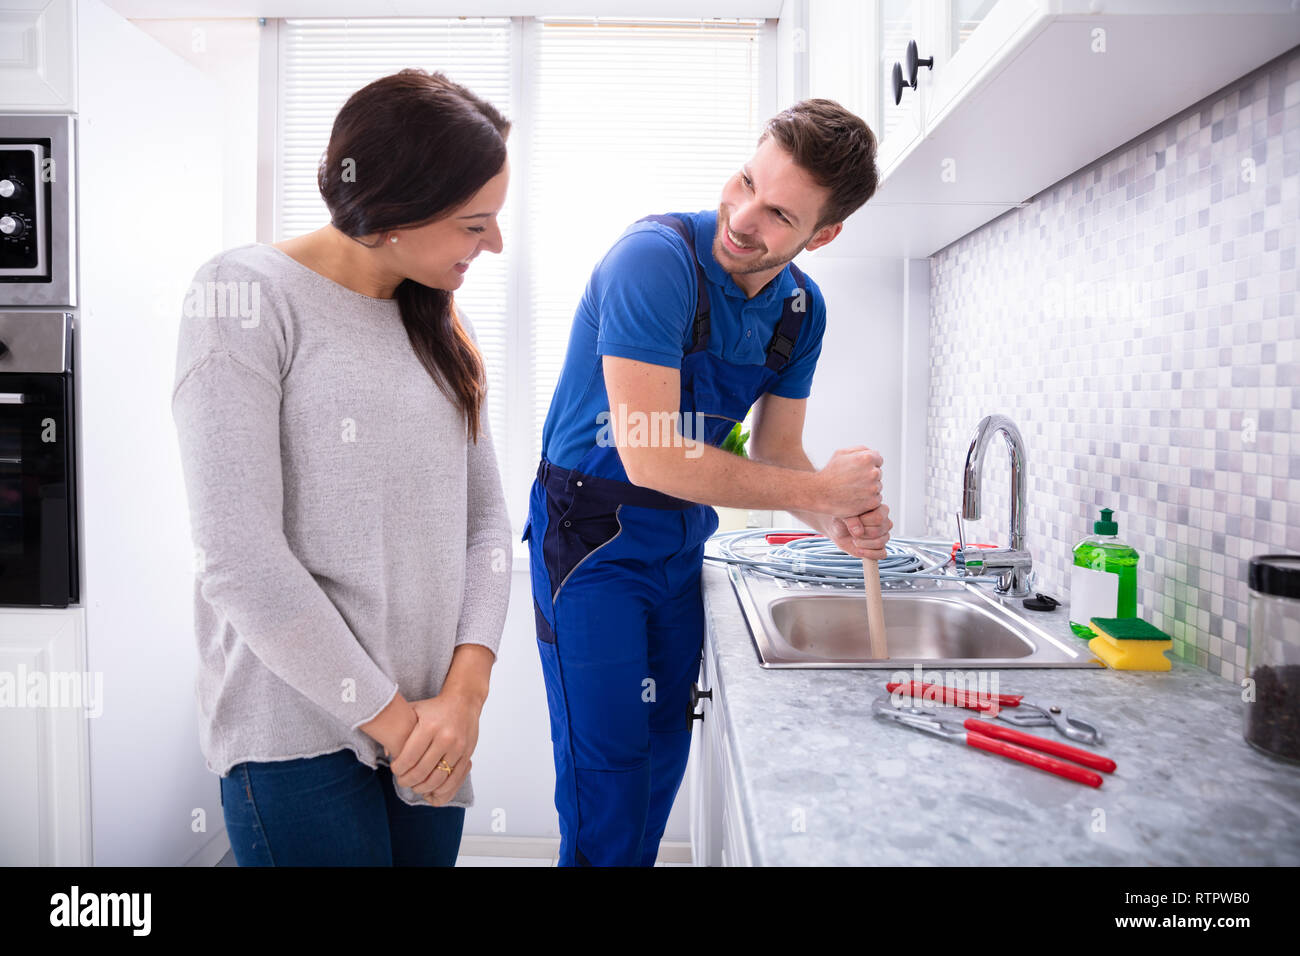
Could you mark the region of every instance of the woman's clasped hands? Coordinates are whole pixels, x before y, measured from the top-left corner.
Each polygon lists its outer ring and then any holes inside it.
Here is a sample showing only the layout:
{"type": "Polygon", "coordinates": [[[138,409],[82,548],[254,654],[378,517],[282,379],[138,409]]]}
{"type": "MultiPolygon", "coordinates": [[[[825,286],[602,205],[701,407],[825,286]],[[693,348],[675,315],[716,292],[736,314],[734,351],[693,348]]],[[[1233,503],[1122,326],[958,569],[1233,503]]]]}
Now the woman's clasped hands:
{"type": "Polygon", "coordinates": [[[444,692],[434,697],[410,702],[415,720],[398,753],[390,762],[390,769],[396,783],[411,788],[433,806],[441,806],[451,800],[460,788],[471,767],[471,756],[477,744],[481,703],[472,696],[445,688],[444,692]]]}

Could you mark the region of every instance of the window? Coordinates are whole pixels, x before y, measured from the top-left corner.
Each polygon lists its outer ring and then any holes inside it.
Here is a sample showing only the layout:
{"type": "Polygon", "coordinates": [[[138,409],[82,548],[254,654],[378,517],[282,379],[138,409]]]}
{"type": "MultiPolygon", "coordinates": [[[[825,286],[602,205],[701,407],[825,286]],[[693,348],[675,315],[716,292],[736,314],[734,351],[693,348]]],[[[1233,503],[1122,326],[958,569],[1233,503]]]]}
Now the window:
{"type": "Polygon", "coordinates": [[[349,94],[372,80],[408,66],[441,71],[491,101],[510,119],[511,197],[501,220],[506,251],[478,257],[456,297],[472,320],[488,367],[490,420],[513,525],[521,530],[540,451],[541,430],[564,356],[572,317],[593,266],[628,224],[646,214],[714,208],[723,183],[752,152],[764,120],[760,52],[765,24],[760,20],[630,21],[599,19],[517,18],[511,19],[284,20],[280,33],[279,127],[276,239],[302,234],[329,221],[314,180],[334,116],[349,94]]]}

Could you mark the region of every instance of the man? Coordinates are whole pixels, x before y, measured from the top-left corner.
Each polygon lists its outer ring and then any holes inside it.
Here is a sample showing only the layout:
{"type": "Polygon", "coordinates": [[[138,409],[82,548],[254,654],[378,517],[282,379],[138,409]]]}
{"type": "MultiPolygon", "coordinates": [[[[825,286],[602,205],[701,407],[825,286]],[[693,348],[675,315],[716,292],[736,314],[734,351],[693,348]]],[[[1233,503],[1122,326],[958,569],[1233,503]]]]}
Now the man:
{"type": "Polygon", "coordinates": [[[797,104],[770,120],[751,159],[725,185],[717,211],[651,217],[630,226],[593,272],[575,316],[565,362],[544,427],[542,455],[523,538],[529,541],[536,630],[549,703],[561,835],[560,865],[652,865],[687,762],[690,740],[689,691],[698,673],[704,628],[700,581],[704,541],[718,528],[714,506],[788,510],[853,555],[882,558],[892,523],[880,496],[880,456],[866,447],[843,448],[818,472],[802,450],[805,406],[825,324],[825,306],[817,286],[790,263],[799,252],[824,247],[877,188],[876,139],[864,122],[832,101],[817,99],[797,104]],[[749,459],[716,448],[754,406],[749,459]],[[667,435],[653,424],[679,412],[681,431],[667,435]]]}

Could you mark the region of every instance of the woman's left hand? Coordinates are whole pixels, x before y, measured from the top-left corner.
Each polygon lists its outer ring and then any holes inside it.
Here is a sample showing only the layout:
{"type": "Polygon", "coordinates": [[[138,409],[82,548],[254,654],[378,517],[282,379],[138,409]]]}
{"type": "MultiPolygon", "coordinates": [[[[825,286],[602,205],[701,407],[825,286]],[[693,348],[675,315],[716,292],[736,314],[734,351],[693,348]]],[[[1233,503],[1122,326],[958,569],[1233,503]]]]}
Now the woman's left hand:
{"type": "Polygon", "coordinates": [[[477,744],[481,702],[472,696],[444,688],[444,692],[435,697],[410,702],[417,716],[416,726],[410,733],[400,753],[389,766],[397,783],[411,788],[436,807],[445,804],[457,793],[470,768],[470,758],[477,744]],[[438,767],[443,760],[453,768],[450,774],[438,767]]]}

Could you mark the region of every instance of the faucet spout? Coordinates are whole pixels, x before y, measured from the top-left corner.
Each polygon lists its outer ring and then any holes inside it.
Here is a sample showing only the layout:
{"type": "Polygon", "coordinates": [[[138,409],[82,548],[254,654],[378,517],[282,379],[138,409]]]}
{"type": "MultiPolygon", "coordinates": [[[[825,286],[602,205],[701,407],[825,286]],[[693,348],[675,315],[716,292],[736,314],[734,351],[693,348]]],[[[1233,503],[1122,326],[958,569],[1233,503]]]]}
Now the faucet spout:
{"type": "MultiPolygon", "coordinates": [[[[1025,549],[1026,503],[1026,458],[1023,440],[1015,424],[1005,415],[988,415],[980,421],[972,438],[965,463],[963,483],[963,517],[968,520],[978,520],[981,512],[981,483],[983,463],[986,450],[993,437],[998,434],[1003,435],[1010,458],[1010,473],[1011,477],[1009,551],[1016,559],[1014,565],[996,568],[1001,571],[998,592],[1020,596],[1028,593],[1029,556],[1025,549]],[[1019,552],[1024,554],[1023,564],[1019,559],[1019,552]]],[[[991,571],[996,567],[992,564],[985,564],[991,571]]]]}

